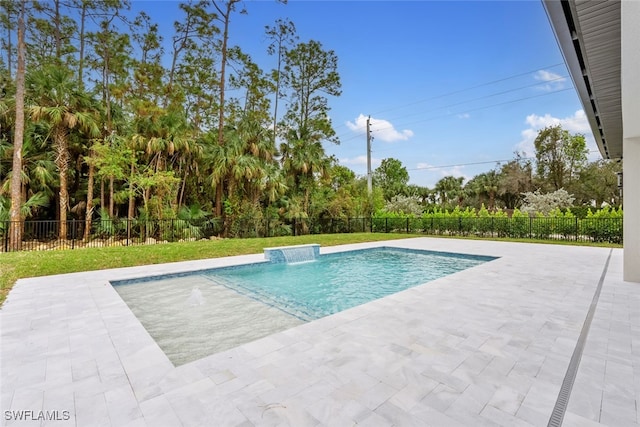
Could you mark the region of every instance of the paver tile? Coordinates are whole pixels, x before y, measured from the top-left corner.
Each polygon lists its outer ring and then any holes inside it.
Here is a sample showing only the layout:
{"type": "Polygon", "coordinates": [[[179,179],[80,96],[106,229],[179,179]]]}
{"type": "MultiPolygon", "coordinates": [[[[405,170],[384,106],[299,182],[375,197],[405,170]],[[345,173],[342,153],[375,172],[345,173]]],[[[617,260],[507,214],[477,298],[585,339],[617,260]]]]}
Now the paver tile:
{"type": "MultiPolygon", "coordinates": [[[[111,280],[261,261],[261,254],[221,259],[128,268],[19,280],[0,310],[2,410],[69,409],[69,425],[167,426],[218,425],[260,426],[273,425],[320,426],[346,425],[415,426],[435,425],[536,426],[547,423],[610,249],[422,238],[395,241],[324,248],[323,253],[383,245],[497,256],[496,260],[414,288],[175,368],[110,285],[111,280]]],[[[614,250],[568,405],[564,426],[639,425],[636,404],[640,396],[640,287],[621,281],[621,250],[614,250]]],[[[30,425],[6,421],[6,425],[30,425]]]]}

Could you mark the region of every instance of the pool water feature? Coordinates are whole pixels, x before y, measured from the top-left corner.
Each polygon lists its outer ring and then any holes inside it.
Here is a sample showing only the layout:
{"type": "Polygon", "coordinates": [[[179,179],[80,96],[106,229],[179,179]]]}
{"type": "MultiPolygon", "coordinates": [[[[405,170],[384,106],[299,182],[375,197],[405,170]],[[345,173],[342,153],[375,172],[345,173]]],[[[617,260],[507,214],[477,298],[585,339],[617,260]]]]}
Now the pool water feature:
{"type": "Polygon", "coordinates": [[[319,252],[320,244],[307,244],[305,245],[299,245],[283,247],[265,248],[264,251],[265,258],[271,262],[278,263],[295,263],[315,261],[319,256],[319,252]]]}
{"type": "Polygon", "coordinates": [[[495,259],[491,257],[384,247],[321,255],[311,262],[294,263],[264,262],[199,271],[188,274],[165,275],[161,277],[124,280],[112,283],[119,294],[176,366],[306,322],[339,312],[483,263],[495,259]]]}

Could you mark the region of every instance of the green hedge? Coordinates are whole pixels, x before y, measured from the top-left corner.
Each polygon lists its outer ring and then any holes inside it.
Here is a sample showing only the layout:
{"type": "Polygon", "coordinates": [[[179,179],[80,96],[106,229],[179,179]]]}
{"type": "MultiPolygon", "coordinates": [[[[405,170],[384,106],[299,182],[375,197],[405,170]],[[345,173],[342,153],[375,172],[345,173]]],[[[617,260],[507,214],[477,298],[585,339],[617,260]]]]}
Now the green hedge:
{"type": "Polygon", "coordinates": [[[509,215],[503,211],[489,212],[484,206],[478,211],[469,208],[463,209],[456,208],[452,211],[440,210],[425,213],[419,217],[387,212],[380,212],[373,216],[371,227],[372,232],[393,232],[422,233],[433,235],[444,235],[546,239],[622,243],[622,209],[604,208],[595,212],[588,210],[585,218],[578,217],[570,210],[563,211],[556,209],[547,216],[540,214],[531,216],[516,209],[509,215]]]}

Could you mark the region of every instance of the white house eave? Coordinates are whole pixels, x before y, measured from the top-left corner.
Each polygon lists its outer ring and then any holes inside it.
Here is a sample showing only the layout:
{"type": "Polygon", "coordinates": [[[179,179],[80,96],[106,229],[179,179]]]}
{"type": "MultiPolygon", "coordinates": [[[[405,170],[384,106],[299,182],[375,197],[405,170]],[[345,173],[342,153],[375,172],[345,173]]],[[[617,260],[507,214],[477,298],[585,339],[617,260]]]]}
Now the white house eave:
{"type": "Polygon", "coordinates": [[[579,97],[602,156],[607,159],[622,159],[622,117],[621,98],[620,1],[572,0],[543,0],[543,4],[579,97]]]}

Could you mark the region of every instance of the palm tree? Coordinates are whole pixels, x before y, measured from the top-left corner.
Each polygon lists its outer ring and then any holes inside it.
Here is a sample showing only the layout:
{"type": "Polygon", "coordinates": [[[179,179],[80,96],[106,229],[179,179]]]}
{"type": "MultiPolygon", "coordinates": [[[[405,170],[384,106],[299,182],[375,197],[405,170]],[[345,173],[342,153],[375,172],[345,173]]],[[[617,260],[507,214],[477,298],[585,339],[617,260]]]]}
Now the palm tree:
{"type": "Polygon", "coordinates": [[[462,183],[464,179],[463,177],[446,176],[438,181],[435,185],[434,191],[438,193],[442,207],[446,209],[448,206],[449,202],[457,201],[459,206],[461,203],[461,198],[463,194],[462,183]]]}
{"type": "MultiPolygon", "coordinates": [[[[53,186],[57,178],[55,165],[52,154],[43,149],[43,142],[36,139],[40,136],[32,129],[27,129],[22,147],[22,169],[20,173],[21,191],[21,198],[23,203],[37,193],[40,199],[45,198],[47,203],[52,199],[54,195],[53,186]]],[[[0,164],[10,164],[10,157],[13,153],[13,146],[0,140],[0,164]]],[[[13,174],[13,169],[8,169],[7,171],[1,170],[1,175],[5,179],[0,182],[0,194],[10,194],[11,178],[13,174]]]]}
{"type": "Polygon", "coordinates": [[[204,164],[209,165],[208,178],[212,186],[225,185],[228,198],[234,197],[240,191],[254,203],[259,197],[266,173],[267,166],[274,163],[275,148],[266,129],[258,123],[246,118],[238,122],[237,126],[227,128],[225,136],[225,146],[216,145],[213,141],[211,132],[203,140],[208,141],[204,164]]]}
{"type": "MultiPolygon", "coordinates": [[[[130,139],[130,148],[134,153],[142,151],[146,157],[147,165],[156,172],[174,171],[181,182],[179,190],[175,195],[175,200],[162,200],[168,202],[176,214],[183,201],[188,172],[199,173],[196,163],[202,154],[202,146],[194,137],[194,130],[190,127],[183,111],[176,109],[165,109],[144,101],[133,103],[136,117],[134,121],[134,133],[130,139]]],[[[130,217],[133,213],[133,199],[130,199],[130,217]]],[[[149,187],[145,196],[147,200],[151,195],[151,187],[149,187]]],[[[133,166],[130,174],[134,173],[133,166]]]]}
{"type": "MultiPolygon", "coordinates": [[[[20,212],[21,220],[31,217],[36,213],[38,209],[47,207],[54,196],[54,185],[57,177],[55,164],[51,153],[44,150],[43,145],[47,143],[39,140],[40,135],[31,124],[25,131],[25,136],[23,141],[21,158],[22,169],[19,174],[19,179],[21,190],[21,201],[20,212]]],[[[14,148],[11,144],[0,139],[0,175],[3,179],[0,183],[0,204],[5,203],[7,218],[0,216],[0,220],[9,220],[9,203],[10,199],[5,196],[10,194],[13,174],[13,170],[3,167],[2,164],[10,166],[14,148]]],[[[16,249],[20,246],[11,244],[12,248],[16,249]]],[[[24,223],[20,223],[20,228],[24,228],[24,223]]]]}
{"type": "Polygon", "coordinates": [[[28,110],[31,119],[37,122],[42,121],[48,126],[48,132],[55,154],[55,161],[59,175],[59,238],[65,240],[67,235],[67,213],[69,208],[68,175],[70,158],[69,145],[69,137],[71,132],[77,129],[89,137],[97,137],[99,133],[94,102],[86,93],[79,90],[73,76],[64,68],[53,66],[48,66],[37,70],[30,74],[27,79],[29,92],[33,98],[33,103],[28,110]]]}
{"type": "Polygon", "coordinates": [[[266,164],[264,170],[264,175],[260,182],[260,189],[263,196],[268,204],[273,203],[285,194],[288,188],[285,182],[285,179],[280,168],[274,163],[272,164],[266,164]]]}
{"type": "MultiPolygon", "coordinates": [[[[276,164],[275,156],[276,149],[270,134],[266,127],[267,123],[260,120],[259,114],[249,113],[245,114],[230,137],[239,139],[243,145],[241,157],[238,161],[239,164],[243,164],[245,168],[244,173],[240,173],[245,176],[239,184],[243,187],[244,193],[250,200],[253,205],[257,204],[264,189],[266,183],[265,179],[268,173],[268,166],[276,164]]],[[[238,165],[236,169],[242,166],[238,165]]]]}
{"type": "Polygon", "coordinates": [[[495,199],[497,191],[498,191],[499,179],[498,173],[494,170],[489,171],[489,172],[481,174],[482,176],[481,182],[484,193],[488,195],[489,201],[488,210],[495,210],[495,199]]]}
{"type": "Polygon", "coordinates": [[[203,140],[205,143],[205,148],[203,156],[203,164],[208,166],[205,174],[207,183],[215,192],[216,216],[221,216],[223,212],[222,207],[222,191],[221,187],[229,185],[228,178],[236,158],[240,155],[242,147],[238,144],[239,140],[235,140],[236,143],[229,143],[224,145],[220,145],[215,142],[215,134],[211,131],[203,136],[203,140]]]}
{"type": "Polygon", "coordinates": [[[297,131],[291,131],[287,142],[281,144],[281,149],[282,163],[285,174],[291,179],[292,183],[291,188],[295,191],[301,191],[303,194],[303,211],[308,214],[311,191],[315,185],[315,181],[316,175],[325,177],[331,163],[330,158],[326,154],[321,142],[317,140],[313,141],[307,140],[304,133],[299,134],[297,131]]]}
{"type": "Polygon", "coordinates": [[[256,159],[245,151],[245,142],[234,129],[227,131],[226,141],[225,145],[209,144],[206,156],[205,163],[210,164],[209,179],[214,186],[219,185],[226,185],[228,197],[232,197],[237,188],[242,186],[245,181],[258,178],[257,164],[256,159]]]}

